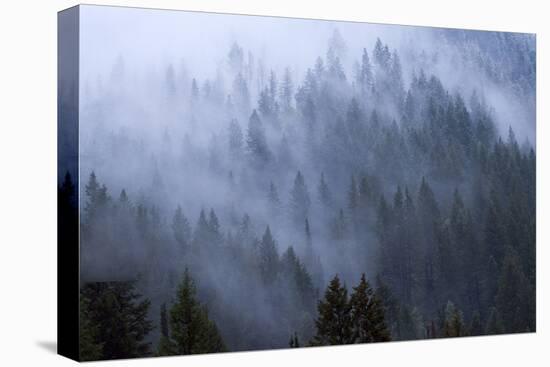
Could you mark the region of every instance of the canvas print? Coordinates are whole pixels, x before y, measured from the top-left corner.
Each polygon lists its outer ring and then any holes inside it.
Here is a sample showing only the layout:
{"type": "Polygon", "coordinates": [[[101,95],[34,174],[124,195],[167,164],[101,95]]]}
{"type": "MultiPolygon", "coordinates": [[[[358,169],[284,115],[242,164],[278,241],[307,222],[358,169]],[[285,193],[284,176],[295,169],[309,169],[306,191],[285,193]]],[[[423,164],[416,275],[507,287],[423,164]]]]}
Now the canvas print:
{"type": "Polygon", "coordinates": [[[71,246],[60,243],[60,252],[77,251],[76,292],[78,359],[93,360],[276,349],[531,332],[535,332],[536,258],[535,234],[536,182],[536,40],[533,34],[453,29],[85,5],[76,8],[75,42],[78,53],[74,69],[61,67],[60,74],[73,72],[72,82],[60,83],[59,202],[61,239],[72,238],[71,246]]]}

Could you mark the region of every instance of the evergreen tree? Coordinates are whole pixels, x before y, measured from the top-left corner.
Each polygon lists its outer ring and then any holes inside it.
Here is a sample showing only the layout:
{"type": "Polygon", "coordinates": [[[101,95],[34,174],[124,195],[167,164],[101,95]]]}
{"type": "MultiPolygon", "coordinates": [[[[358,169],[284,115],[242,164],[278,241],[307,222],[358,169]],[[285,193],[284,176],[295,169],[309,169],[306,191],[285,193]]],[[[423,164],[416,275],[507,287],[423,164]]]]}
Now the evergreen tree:
{"type": "Polygon", "coordinates": [[[287,113],[292,110],[292,108],[293,86],[291,73],[289,68],[286,68],[284,74],[283,80],[280,87],[280,98],[282,110],[287,113]]]}
{"type": "Polygon", "coordinates": [[[364,47],[357,82],[360,87],[361,95],[365,96],[370,93],[374,84],[374,80],[371,63],[366,49],[364,47]]]}
{"type": "Polygon", "coordinates": [[[530,292],[530,286],[524,274],[519,267],[517,259],[509,255],[504,261],[502,268],[495,300],[495,304],[499,312],[504,327],[503,331],[508,333],[515,332],[524,332],[528,330],[534,330],[535,326],[532,316],[535,312],[534,303],[535,305],[534,294],[530,292]]]}
{"type": "Polygon", "coordinates": [[[326,208],[330,208],[332,204],[332,194],[325,180],[324,173],[321,173],[321,175],[319,183],[317,189],[317,194],[319,202],[326,208]]]}
{"type": "Polygon", "coordinates": [[[160,317],[160,328],[161,334],[158,346],[157,352],[157,356],[165,356],[176,355],[176,350],[174,342],[171,340],[169,330],[169,320],[165,303],[161,304],[160,317]]]}
{"type": "Polygon", "coordinates": [[[175,238],[178,243],[182,248],[186,248],[190,244],[191,238],[191,227],[188,220],[184,214],[180,206],[178,205],[173,218],[172,223],[172,228],[175,238]]]}
{"type": "Polygon", "coordinates": [[[391,57],[390,53],[387,46],[384,46],[378,37],[373,51],[373,55],[375,63],[382,71],[386,71],[389,69],[389,65],[391,57]]]}
{"type": "Polygon", "coordinates": [[[80,297],[79,338],[79,356],[81,361],[89,361],[98,360],[103,358],[103,343],[99,341],[99,328],[97,324],[94,324],[90,318],[89,300],[83,297],[80,297]]]}
{"type": "Polygon", "coordinates": [[[308,190],[302,173],[299,170],[296,175],[292,189],[290,193],[290,201],[289,205],[291,216],[291,218],[295,224],[302,223],[308,216],[311,203],[308,190]]]}
{"type": "Polygon", "coordinates": [[[81,290],[81,298],[87,306],[85,314],[89,323],[97,332],[94,345],[102,345],[102,354],[101,359],[113,359],[142,357],[149,356],[151,352],[150,344],[146,339],[149,332],[153,329],[152,324],[148,317],[148,312],[150,305],[150,301],[143,298],[137,291],[133,282],[99,282],[85,284],[81,290]]]}
{"type": "Polygon", "coordinates": [[[215,323],[208,318],[208,314],[205,307],[196,299],[196,290],[194,282],[191,277],[187,268],[177,291],[176,300],[170,311],[170,328],[172,332],[172,337],[175,347],[176,354],[196,354],[222,352],[226,350],[225,346],[218,331],[215,323]]]}
{"type": "Polygon", "coordinates": [[[219,245],[222,243],[223,239],[218,218],[213,208],[211,208],[207,225],[208,225],[208,233],[209,243],[213,245],[219,245]]]}
{"type": "Polygon", "coordinates": [[[88,182],[85,187],[85,191],[87,198],[85,206],[85,221],[88,225],[92,225],[100,212],[104,209],[107,204],[109,197],[107,193],[107,189],[105,185],[100,185],[98,181],[94,172],[92,171],[89,177],[88,182]]]}
{"type": "Polygon", "coordinates": [[[271,231],[269,226],[267,226],[261,241],[259,249],[260,263],[260,270],[263,282],[267,284],[272,284],[274,281],[276,279],[279,267],[279,256],[277,250],[277,246],[272,236],[271,231]]]}
{"type": "Polygon", "coordinates": [[[462,312],[451,302],[449,301],[445,308],[445,318],[443,328],[443,337],[457,337],[466,335],[462,312]]]}
{"type": "Polygon", "coordinates": [[[331,281],[325,293],[324,297],[318,304],[318,319],[315,321],[317,332],[312,342],[315,345],[333,345],[352,344],[354,341],[352,323],[350,312],[351,308],[349,303],[348,294],[345,286],[341,285],[339,277],[336,275],[331,281]]]}
{"type": "Polygon", "coordinates": [[[332,238],[339,241],[344,240],[347,236],[347,227],[348,229],[346,218],[343,209],[338,210],[338,214],[334,220],[332,224],[331,229],[332,238]]]}
{"type": "Polygon", "coordinates": [[[253,160],[259,163],[264,164],[269,160],[271,155],[270,151],[268,147],[264,128],[260,119],[255,109],[249,120],[247,135],[247,144],[248,150],[253,160]]]}
{"type": "Polygon", "coordinates": [[[194,241],[199,245],[207,242],[208,241],[209,229],[208,220],[207,222],[206,215],[204,209],[201,209],[197,223],[194,233],[194,241]]]}
{"type": "Polygon", "coordinates": [[[232,95],[232,100],[238,112],[243,115],[247,115],[250,111],[250,93],[246,79],[243,77],[242,73],[238,73],[235,77],[233,84],[232,95]]]}
{"type": "Polygon", "coordinates": [[[244,52],[242,48],[235,42],[232,45],[228,54],[228,65],[230,70],[233,74],[237,74],[243,71],[244,63],[244,52]]]}
{"type": "Polygon", "coordinates": [[[350,298],[351,320],[353,331],[353,338],[356,343],[364,343],[386,341],[390,341],[390,335],[385,323],[383,306],[363,274],[359,284],[354,288],[350,298]]]}
{"type": "Polygon", "coordinates": [[[389,287],[383,282],[379,274],[376,278],[376,288],[375,295],[380,301],[381,306],[383,310],[385,318],[385,323],[390,333],[390,337],[393,337],[394,334],[398,334],[396,331],[397,327],[397,323],[399,316],[399,304],[393,295],[389,287]]]}
{"type": "Polygon", "coordinates": [[[273,213],[275,214],[277,213],[279,209],[281,204],[278,192],[273,182],[270,182],[270,184],[268,194],[268,201],[273,213]]]}
{"type": "Polygon", "coordinates": [[[299,310],[307,312],[311,312],[314,307],[314,301],[315,293],[310,275],[305,267],[296,255],[292,246],[290,246],[281,257],[280,265],[280,269],[283,279],[286,279],[287,283],[287,289],[292,292],[294,297],[297,301],[299,310]]]}

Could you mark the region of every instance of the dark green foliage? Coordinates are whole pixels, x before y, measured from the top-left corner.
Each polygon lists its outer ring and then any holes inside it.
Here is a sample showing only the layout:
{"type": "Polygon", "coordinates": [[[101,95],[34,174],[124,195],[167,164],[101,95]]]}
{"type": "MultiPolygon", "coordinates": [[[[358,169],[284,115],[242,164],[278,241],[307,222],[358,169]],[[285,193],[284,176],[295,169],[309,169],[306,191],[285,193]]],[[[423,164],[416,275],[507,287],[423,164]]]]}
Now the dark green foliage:
{"type": "Polygon", "coordinates": [[[534,313],[534,306],[535,300],[532,293],[527,279],[524,274],[519,268],[517,260],[511,257],[507,257],[504,261],[498,286],[495,303],[500,315],[504,328],[503,332],[524,332],[530,330],[534,330],[534,322],[532,316],[534,313]]]}
{"type": "Polygon", "coordinates": [[[456,307],[453,303],[449,301],[446,306],[444,312],[445,319],[444,320],[442,330],[442,336],[447,337],[457,337],[466,335],[465,325],[464,324],[462,312],[458,309],[456,307]]]}
{"type": "Polygon", "coordinates": [[[316,321],[317,333],[312,341],[312,345],[330,345],[377,342],[392,340],[385,320],[385,310],[383,302],[370,286],[363,273],[359,284],[354,289],[349,298],[345,285],[341,285],[338,275],[333,278],[328,286],[323,299],[318,304],[318,317],[316,321]]]}
{"type": "Polygon", "coordinates": [[[170,338],[169,325],[169,321],[165,302],[161,305],[160,318],[160,328],[161,334],[160,339],[157,350],[156,355],[161,356],[168,356],[176,354],[176,350],[174,342],[170,338]]]}
{"type": "Polygon", "coordinates": [[[93,323],[90,319],[89,301],[82,296],[80,299],[80,310],[79,341],[79,345],[80,361],[89,361],[102,359],[103,355],[103,344],[99,338],[99,329],[97,324],[93,323]]]}
{"type": "Polygon", "coordinates": [[[216,324],[208,318],[208,314],[205,307],[196,299],[196,291],[194,283],[186,268],[182,281],[179,285],[175,302],[170,310],[170,318],[171,340],[173,341],[175,354],[196,354],[222,352],[226,350],[225,346],[218,331],[216,324]]]}
{"type": "Polygon", "coordinates": [[[296,255],[293,248],[289,247],[281,257],[280,266],[280,270],[283,277],[287,279],[286,289],[293,295],[298,302],[302,310],[311,312],[314,307],[314,302],[315,292],[311,277],[304,265],[296,255]]]}
{"type": "MultiPolygon", "coordinates": [[[[83,284],[99,274],[137,280],[156,306],[167,300],[169,311],[161,305],[159,335],[137,339],[139,332],[128,332],[111,305],[118,297],[110,285],[81,305],[81,358],[96,359],[111,355],[149,355],[147,342],[154,337],[159,355],[270,348],[301,345],[297,339],[319,345],[535,331],[536,239],[536,152],[529,142],[519,144],[511,127],[506,138],[499,136],[501,111],[493,110],[479,90],[466,100],[460,85],[456,92],[425,68],[438,61],[423,52],[404,56],[378,39],[373,50],[352,61],[340,34],[335,30],[325,58],[319,57],[307,71],[285,69],[278,83],[275,72],[234,43],[228,55],[229,85],[224,89],[222,81],[199,80],[168,68],[164,85],[178,107],[165,115],[178,117],[190,110],[189,131],[199,131],[204,126],[227,123],[205,148],[188,136],[179,136],[179,122],[166,121],[167,128],[160,153],[114,134],[113,160],[129,152],[146,165],[149,153],[155,154],[153,176],[112,199],[106,187],[92,171],[85,185],[80,230],[83,284]],[[350,296],[344,284],[366,271],[377,276],[376,292],[363,277],[350,296]],[[196,290],[187,272],[174,300],[181,264],[189,264],[201,286],[196,290]],[[113,327],[106,338],[107,327],[94,319],[99,305],[113,327]],[[319,304],[319,289],[325,289],[324,270],[341,275],[331,281],[319,304]],[[306,177],[315,179],[315,200],[310,197],[306,177]],[[188,189],[196,189],[198,182],[209,182],[196,198],[188,189]],[[356,61],[353,78],[347,78],[345,66],[356,61]],[[194,215],[199,207],[205,207],[191,224],[185,215],[194,215]],[[244,135],[238,120],[249,123],[244,135]],[[189,206],[173,208],[178,199],[189,206]],[[164,185],[161,177],[178,179],[164,185]],[[278,243],[288,249],[279,256],[278,243]],[[400,63],[415,59],[413,66],[400,63]],[[251,98],[257,98],[257,105],[251,106],[251,98]],[[403,71],[415,69],[411,77],[403,71]],[[227,104],[220,105],[227,92],[227,104]]],[[[76,190],[69,174],[59,188],[59,211],[78,228],[76,190]]],[[[488,56],[475,54],[474,64],[488,71],[487,79],[504,84],[488,56]]],[[[530,83],[514,72],[512,89],[517,93],[530,83]]],[[[527,60],[533,56],[520,46],[513,53],[527,60]]],[[[113,189],[120,190],[115,178],[108,177],[113,189]]],[[[137,298],[130,313],[140,313],[137,298]]],[[[108,172],[102,164],[97,171],[108,172]]]]}
{"type": "Polygon", "coordinates": [[[108,359],[131,358],[149,356],[151,352],[150,343],[146,341],[146,337],[153,327],[148,315],[150,304],[149,300],[144,300],[137,291],[133,282],[102,282],[100,283],[89,283],[84,285],[81,290],[81,302],[84,306],[82,316],[86,327],[81,331],[86,334],[87,344],[86,352],[90,353],[91,349],[93,357],[89,356],[84,356],[91,359],[96,357],[98,350],[90,347],[91,339],[95,346],[102,345],[101,359],[108,359]]]}
{"type": "Polygon", "coordinates": [[[354,288],[350,298],[352,330],[354,341],[357,343],[364,343],[386,341],[390,341],[390,335],[385,323],[384,309],[381,301],[373,290],[363,274],[359,284],[354,288]]]}
{"type": "Polygon", "coordinates": [[[346,287],[340,283],[340,278],[336,275],[329,284],[326,290],[323,300],[319,301],[318,306],[318,317],[315,323],[316,324],[317,332],[312,342],[315,345],[329,345],[352,344],[354,341],[352,327],[352,322],[350,313],[351,309],[349,302],[348,293],[346,287]]]}

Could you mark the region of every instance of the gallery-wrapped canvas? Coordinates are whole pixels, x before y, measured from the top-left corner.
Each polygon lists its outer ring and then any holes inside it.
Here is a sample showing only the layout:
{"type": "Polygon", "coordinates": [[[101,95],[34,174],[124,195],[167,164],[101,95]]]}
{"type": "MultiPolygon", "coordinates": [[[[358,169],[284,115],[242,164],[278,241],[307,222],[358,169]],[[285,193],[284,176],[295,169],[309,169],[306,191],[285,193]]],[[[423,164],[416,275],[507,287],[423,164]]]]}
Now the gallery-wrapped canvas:
{"type": "Polygon", "coordinates": [[[533,34],[514,33],[84,5],[59,12],[58,127],[58,247],[59,353],[81,361],[306,347],[531,332],[535,332],[536,256],[535,236],[536,180],[536,40],[533,34]]]}

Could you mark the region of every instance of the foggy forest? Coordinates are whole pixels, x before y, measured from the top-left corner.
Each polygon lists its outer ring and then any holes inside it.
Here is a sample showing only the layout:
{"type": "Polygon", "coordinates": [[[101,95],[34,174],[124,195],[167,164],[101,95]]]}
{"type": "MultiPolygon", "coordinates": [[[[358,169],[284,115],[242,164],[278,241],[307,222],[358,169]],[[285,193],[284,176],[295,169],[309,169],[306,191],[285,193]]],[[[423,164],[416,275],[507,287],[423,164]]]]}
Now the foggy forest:
{"type": "MultiPolygon", "coordinates": [[[[59,211],[79,218],[80,248],[80,357],[86,360],[224,352],[531,332],[535,332],[535,166],[535,37],[525,34],[221,15],[233,19],[236,26],[246,17],[273,23],[321,24],[322,30],[295,36],[311,43],[303,49],[291,34],[262,33],[245,35],[207,26],[203,36],[190,32],[185,24],[169,29],[172,39],[198,38],[196,47],[172,49],[157,60],[149,56],[137,58],[114,47],[108,60],[85,69],[80,81],[79,186],[70,172],[60,179],[59,211]],[[208,30],[222,34],[200,46],[200,37],[208,38],[208,30]]],[[[160,53],[143,47],[137,54],[160,53]]]]}

